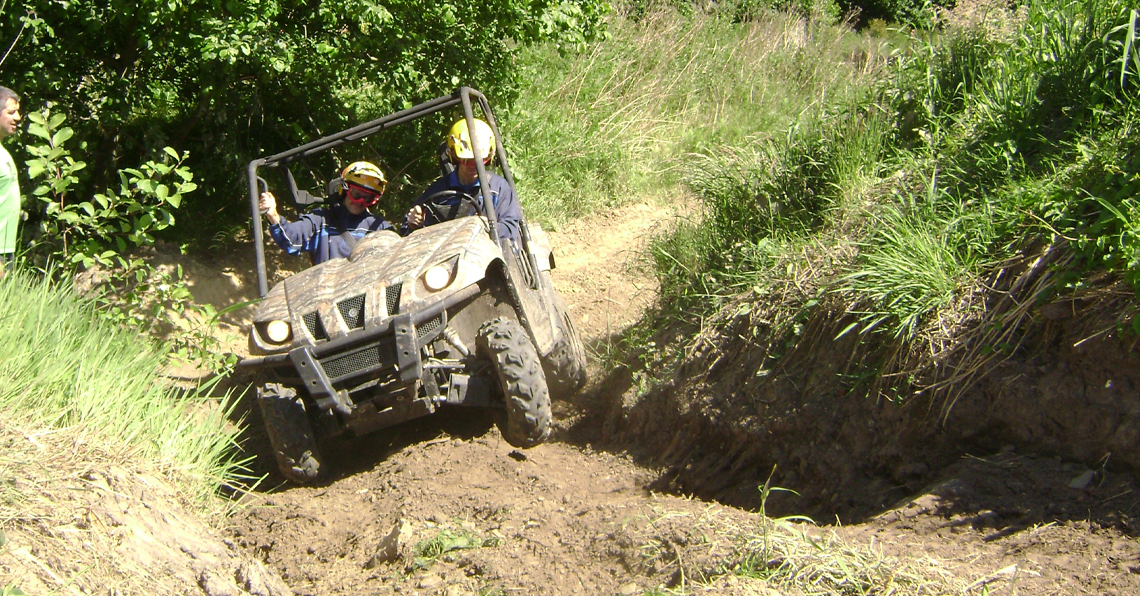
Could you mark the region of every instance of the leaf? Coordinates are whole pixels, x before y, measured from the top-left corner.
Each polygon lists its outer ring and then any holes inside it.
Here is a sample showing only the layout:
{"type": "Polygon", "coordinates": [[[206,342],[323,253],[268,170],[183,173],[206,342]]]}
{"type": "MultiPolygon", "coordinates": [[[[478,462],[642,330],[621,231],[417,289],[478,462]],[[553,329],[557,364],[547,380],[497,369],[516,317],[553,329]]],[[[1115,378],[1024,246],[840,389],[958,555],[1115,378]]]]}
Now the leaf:
{"type": "Polygon", "coordinates": [[[89,202],[83,202],[78,205],[78,207],[88,213],[88,215],[93,216],[95,215],[95,208],[93,204],[89,202]]]}
{"type": "Polygon", "coordinates": [[[47,127],[50,129],[56,129],[66,120],[66,116],[62,113],[58,113],[51,116],[47,123],[47,127]]]}
{"type": "Polygon", "coordinates": [[[51,137],[46,128],[42,125],[34,123],[30,123],[27,128],[28,132],[34,136],[50,141],[51,137]]]}
{"type": "Polygon", "coordinates": [[[167,199],[167,203],[176,209],[180,207],[181,199],[181,194],[170,195],[167,199]]]}
{"type": "Polygon", "coordinates": [[[163,151],[173,159],[178,160],[179,158],[178,152],[170,146],[163,147],[163,151]]]}
{"type": "Polygon", "coordinates": [[[74,132],[70,127],[66,127],[58,130],[52,137],[51,144],[57,147],[61,145],[74,136],[74,132]]]}

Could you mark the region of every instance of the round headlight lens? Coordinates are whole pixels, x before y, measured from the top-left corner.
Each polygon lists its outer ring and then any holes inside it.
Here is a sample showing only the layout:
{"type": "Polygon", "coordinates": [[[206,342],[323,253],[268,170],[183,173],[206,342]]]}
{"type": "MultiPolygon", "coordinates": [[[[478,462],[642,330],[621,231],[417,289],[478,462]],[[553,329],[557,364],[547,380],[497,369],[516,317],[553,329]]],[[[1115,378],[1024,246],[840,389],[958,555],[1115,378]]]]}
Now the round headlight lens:
{"type": "Polygon", "coordinates": [[[291,329],[288,322],[279,320],[270,321],[266,326],[266,334],[268,339],[275,343],[282,343],[289,339],[291,333],[291,329]]]}
{"type": "Polygon", "coordinates": [[[446,287],[450,281],[451,275],[450,269],[442,265],[438,265],[431,268],[424,274],[423,278],[426,288],[432,291],[437,291],[446,287]]]}

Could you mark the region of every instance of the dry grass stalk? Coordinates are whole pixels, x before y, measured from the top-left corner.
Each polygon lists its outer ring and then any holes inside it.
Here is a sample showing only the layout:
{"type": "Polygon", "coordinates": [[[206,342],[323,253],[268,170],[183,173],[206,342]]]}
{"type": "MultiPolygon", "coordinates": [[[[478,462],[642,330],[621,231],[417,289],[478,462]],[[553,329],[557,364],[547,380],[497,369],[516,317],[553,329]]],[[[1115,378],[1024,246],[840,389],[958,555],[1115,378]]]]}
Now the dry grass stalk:
{"type": "Polygon", "coordinates": [[[623,528],[632,547],[629,564],[652,577],[664,578],[662,589],[673,590],[667,593],[780,594],[809,593],[823,595],[859,593],[894,594],[961,594],[967,583],[955,577],[951,562],[925,558],[903,561],[885,555],[872,543],[868,545],[851,544],[841,539],[835,532],[823,531],[811,525],[710,506],[699,512],[674,511],[656,507],[623,528]]]}

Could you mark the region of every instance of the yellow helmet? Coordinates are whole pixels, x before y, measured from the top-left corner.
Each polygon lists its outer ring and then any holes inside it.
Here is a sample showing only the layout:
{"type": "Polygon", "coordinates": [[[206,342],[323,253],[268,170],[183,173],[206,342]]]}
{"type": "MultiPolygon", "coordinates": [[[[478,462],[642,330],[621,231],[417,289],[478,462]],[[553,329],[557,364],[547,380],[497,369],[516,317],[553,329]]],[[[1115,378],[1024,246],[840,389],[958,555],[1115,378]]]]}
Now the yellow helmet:
{"type": "Polygon", "coordinates": [[[386,187],[387,182],[385,176],[379,167],[369,162],[363,161],[357,161],[344,168],[341,175],[344,184],[354,184],[373,191],[378,194],[382,194],[386,187]]]}
{"type": "MultiPolygon", "coordinates": [[[[466,119],[460,119],[451,128],[447,140],[451,155],[453,160],[474,158],[473,146],[466,119]]],[[[482,120],[474,119],[475,133],[478,139],[482,155],[479,157],[486,162],[494,153],[496,145],[495,136],[490,126],[482,120]]]]}
{"type": "Polygon", "coordinates": [[[366,208],[376,204],[386,187],[387,182],[383,173],[377,166],[369,162],[359,161],[351,164],[343,169],[341,176],[343,192],[349,200],[366,208]]]}

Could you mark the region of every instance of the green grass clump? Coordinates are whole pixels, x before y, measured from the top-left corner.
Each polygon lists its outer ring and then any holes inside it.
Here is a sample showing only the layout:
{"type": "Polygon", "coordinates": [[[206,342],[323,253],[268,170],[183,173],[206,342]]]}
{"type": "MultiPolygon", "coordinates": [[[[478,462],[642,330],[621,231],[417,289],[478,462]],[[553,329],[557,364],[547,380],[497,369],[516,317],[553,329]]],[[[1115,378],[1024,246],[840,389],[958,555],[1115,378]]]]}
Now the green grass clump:
{"type": "Polygon", "coordinates": [[[499,546],[499,539],[494,537],[486,538],[466,530],[443,529],[430,538],[418,542],[413,549],[415,566],[424,569],[431,567],[437,560],[452,556],[448,554],[456,551],[499,546]]]}
{"type": "Polygon", "coordinates": [[[204,505],[220,483],[232,478],[238,468],[233,460],[233,431],[226,428],[229,404],[192,393],[180,395],[159,376],[165,357],[150,340],[98,321],[92,304],[77,297],[69,284],[53,282],[50,275],[41,277],[16,269],[0,281],[0,312],[4,313],[5,324],[0,327],[0,407],[8,417],[39,428],[76,428],[113,440],[173,474],[204,505]]]}

